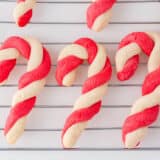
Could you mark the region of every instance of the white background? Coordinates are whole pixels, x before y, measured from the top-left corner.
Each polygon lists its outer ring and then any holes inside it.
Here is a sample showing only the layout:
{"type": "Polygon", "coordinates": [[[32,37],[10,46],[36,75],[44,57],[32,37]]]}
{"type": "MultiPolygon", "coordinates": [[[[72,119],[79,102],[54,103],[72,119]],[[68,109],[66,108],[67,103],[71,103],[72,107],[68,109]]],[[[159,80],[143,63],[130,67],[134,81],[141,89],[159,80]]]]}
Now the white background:
{"type": "Polygon", "coordinates": [[[72,109],[73,104],[80,94],[82,84],[85,78],[87,71],[87,64],[80,67],[77,80],[73,87],[66,88],[57,86],[54,78],[54,74],[56,65],[56,61],[59,51],[66,45],[83,36],[92,38],[102,43],[106,46],[114,68],[114,57],[118,43],[122,37],[133,31],[160,31],[160,2],[157,0],[119,0],[113,10],[113,17],[109,26],[102,33],[95,33],[86,28],[85,21],[85,11],[90,2],[85,0],[39,0],[34,11],[34,16],[30,25],[23,29],[19,29],[13,22],[12,11],[15,5],[15,0],[0,0],[0,42],[2,42],[8,37],[12,35],[26,35],[33,36],[41,40],[50,52],[53,60],[52,69],[45,88],[38,97],[36,106],[31,114],[29,115],[25,132],[16,145],[11,146],[7,144],[3,135],[3,129],[13,95],[17,89],[17,83],[20,76],[25,72],[26,63],[23,59],[19,60],[17,66],[11,75],[8,83],[0,88],[0,159],[7,160],[26,160],[30,159],[49,160],[83,160],[90,159],[94,160],[109,159],[113,160],[118,159],[123,160],[139,158],[149,160],[160,157],[160,119],[150,128],[147,136],[141,144],[141,149],[129,151],[123,149],[123,145],[121,139],[121,127],[125,118],[129,113],[131,105],[140,95],[141,91],[141,86],[143,79],[147,72],[146,66],[147,58],[144,56],[141,57],[141,63],[136,74],[131,80],[124,82],[120,82],[116,79],[115,72],[109,86],[108,93],[103,100],[103,106],[100,113],[89,123],[88,128],[83,134],[77,144],[77,150],[64,151],[61,146],[60,135],[65,119],[72,109]]]}

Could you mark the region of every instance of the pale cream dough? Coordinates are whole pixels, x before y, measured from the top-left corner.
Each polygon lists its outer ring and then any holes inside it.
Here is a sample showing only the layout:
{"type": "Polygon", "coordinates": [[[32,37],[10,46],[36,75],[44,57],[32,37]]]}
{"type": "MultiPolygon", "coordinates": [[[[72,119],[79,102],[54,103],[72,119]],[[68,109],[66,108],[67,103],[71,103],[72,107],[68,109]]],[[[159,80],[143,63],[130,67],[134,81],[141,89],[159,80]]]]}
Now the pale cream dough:
{"type": "Polygon", "coordinates": [[[87,126],[87,122],[83,122],[81,123],[80,123],[73,125],[67,130],[67,134],[64,135],[63,140],[63,145],[67,148],[72,148],[75,144],[77,140],[80,136],[82,132],[86,127],[87,126]]]}
{"type": "Polygon", "coordinates": [[[104,29],[104,27],[106,27],[110,20],[112,14],[112,10],[111,12],[112,9],[109,9],[107,12],[97,17],[92,26],[92,30],[93,30],[97,32],[102,31],[100,30],[104,29]]]}
{"type": "Polygon", "coordinates": [[[12,48],[7,49],[1,50],[0,51],[0,61],[10,60],[13,59],[17,59],[19,57],[19,53],[16,49],[12,48]]]}
{"type": "Polygon", "coordinates": [[[102,99],[102,98],[106,93],[107,87],[107,83],[104,84],[86,93],[81,95],[77,100],[74,105],[73,111],[85,108],[92,105],[96,102],[97,102],[102,99]]]}
{"type": "Polygon", "coordinates": [[[160,51],[160,35],[156,33],[147,32],[149,33],[146,33],[152,38],[155,43],[154,47],[148,61],[148,71],[151,72],[155,70],[159,67],[160,67],[160,53],[159,55],[160,51]]]}
{"type": "Polygon", "coordinates": [[[106,61],[106,56],[107,56],[105,47],[103,45],[99,45],[97,44],[98,49],[98,53],[97,53],[96,57],[90,66],[88,72],[88,77],[92,77],[94,75],[98,73],[103,69],[101,68],[104,68],[106,61]]]}
{"type": "Polygon", "coordinates": [[[36,96],[43,88],[45,84],[45,79],[41,79],[43,80],[40,80],[33,82],[22,89],[18,90],[15,94],[13,98],[12,105],[13,106],[20,102],[21,102],[32,97],[36,96]]]}
{"type": "Polygon", "coordinates": [[[134,131],[126,135],[125,146],[126,148],[130,149],[134,147],[136,147],[137,144],[144,139],[145,135],[147,134],[148,128],[146,127],[142,128],[141,128],[134,131]]]}
{"type": "Polygon", "coordinates": [[[154,106],[158,104],[160,104],[160,86],[158,86],[154,91],[149,94],[148,94],[144,96],[143,96],[137,100],[134,104],[131,109],[131,114],[135,114],[142,111],[146,109],[154,106]]]}
{"type": "Polygon", "coordinates": [[[74,82],[76,78],[76,76],[77,68],[73,70],[64,77],[62,83],[64,86],[71,86],[74,82]]]}
{"type": "Polygon", "coordinates": [[[81,59],[87,59],[88,58],[88,54],[86,49],[83,47],[77,44],[72,44],[64,48],[61,52],[59,58],[58,56],[58,60],[64,59],[65,58],[71,55],[72,55],[81,59]]]}
{"type": "Polygon", "coordinates": [[[30,71],[37,68],[42,62],[43,60],[43,47],[41,43],[37,40],[30,37],[24,37],[25,40],[29,43],[31,48],[31,52],[28,62],[27,67],[27,71],[30,71]]]}
{"type": "Polygon", "coordinates": [[[26,123],[26,118],[22,118],[18,120],[16,124],[15,122],[15,125],[11,128],[9,132],[7,133],[6,138],[7,143],[12,144],[16,143],[17,139],[23,134],[25,125],[26,123]]]}

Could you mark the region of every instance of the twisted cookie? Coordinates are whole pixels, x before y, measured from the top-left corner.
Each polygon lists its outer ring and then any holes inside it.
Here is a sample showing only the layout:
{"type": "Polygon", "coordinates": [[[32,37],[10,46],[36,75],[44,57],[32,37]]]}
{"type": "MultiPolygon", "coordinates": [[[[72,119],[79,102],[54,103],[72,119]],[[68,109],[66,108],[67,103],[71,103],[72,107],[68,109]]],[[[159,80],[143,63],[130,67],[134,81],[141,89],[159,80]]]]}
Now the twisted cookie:
{"type": "Polygon", "coordinates": [[[60,85],[68,86],[72,85],[75,79],[77,69],[86,59],[90,65],[88,73],[88,77],[86,81],[85,81],[83,85],[82,94],[77,100],[74,105],[73,112],[70,114],[65,123],[62,134],[62,143],[65,148],[71,148],[75,144],[81,133],[85,129],[87,122],[95,116],[99,112],[101,105],[102,98],[105,94],[107,89],[108,82],[110,79],[112,70],[109,58],[106,54],[106,50],[102,45],[96,44],[93,40],[86,38],[81,38],[72,44],[63,49],[59,56],[57,69],[56,72],[56,79],[60,85]]]}
{"type": "Polygon", "coordinates": [[[50,56],[49,55],[46,49],[36,40],[32,38],[31,38],[9,37],[11,38],[7,39],[1,47],[0,54],[0,83],[2,84],[7,80],[10,73],[14,67],[17,59],[20,54],[25,58],[28,60],[27,73],[23,74],[19,81],[18,88],[18,90],[15,95],[12,102],[12,107],[5,125],[4,132],[8,143],[15,143],[18,138],[20,137],[24,130],[27,115],[29,114],[33,107],[35,103],[37,94],[42,90],[45,84],[45,80],[50,70],[51,64],[50,56]]]}
{"type": "Polygon", "coordinates": [[[89,28],[93,30],[98,32],[99,31],[103,30],[109,22],[111,15],[111,11],[113,6],[116,2],[116,0],[93,0],[93,3],[88,7],[87,12],[87,24],[89,28]]]}
{"type": "Polygon", "coordinates": [[[32,16],[32,11],[35,5],[36,1],[37,0],[18,0],[18,2],[16,8],[15,7],[13,15],[17,25],[20,27],[24,27],[27,23],[28,24],[32,16]]]}
{"type": "Polygon", "coordinates": [[[160,99],[160,62],[160,36],[155,33],[137,32],[130,34],[123,39],[120,44],[119,49],[116,55],[116,65],[118,73],[118,78],[123,81],[129,79],[134,73],[137,68],[139,61],[139,56],[142,52],[149,56],[148,67],[148,73],[143,83],[142,88],[142,96],[132,105],[131,114],[127,118],[124,123],[123,128],[123,140],[126,148],[135,148],[145,136],[147,131],[148,126],[150,126],[157,119],[159,111],[160,99]]]}

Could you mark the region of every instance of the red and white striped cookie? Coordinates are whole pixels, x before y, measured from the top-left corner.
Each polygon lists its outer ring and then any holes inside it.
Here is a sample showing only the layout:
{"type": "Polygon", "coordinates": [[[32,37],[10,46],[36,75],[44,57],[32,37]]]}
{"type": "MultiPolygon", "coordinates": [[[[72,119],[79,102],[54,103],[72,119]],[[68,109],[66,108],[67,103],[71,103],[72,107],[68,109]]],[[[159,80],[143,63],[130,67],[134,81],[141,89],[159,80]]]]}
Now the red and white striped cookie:
{"type": "Polygon", "coordinates": [[[16,140],[20,137],[24,130],[27,115],[29,114],[33,107],[35,103],[37,94],[44,88],[46,78],[50,70],[51,64],[51,62],[49,54],[45,48],[43,48],[42,44],[38,41],[32,38],[23,38],[14,36],[9,38],[3,43],[3,44],[0,49],[0,83],[2,84],[7,80],[10,73],[16,64],[16,61],[20,54],[21,55],[28,60],[27,71],[25,74],[23,74],[19,81],[18,87],[18,91],[16,92],[12,102],[12,107],[8,116],[4,130],[5,135],[8,143],[12,144],[16,142],[16,140]]]}
{"type": "Polygon", "coordinates": [[[111,17],[111,11],[113,6],[116,2],[116,0],[93,0],[93,3],[88,7],[87,12],[87,24],[89,28],[97,32],[103,30],[107,25],[108,24],[111,17]]]}
{"type": "Polygon", "coordinates": [[[84,83],[82,90],[82,94],[77,100],[74,105],[73,111],[66,120],[63,130],[62,135],[62,141],[64,148],[69,148],[73,147],[79,137],[81,133],[86,127],[88,121],[94,117],[99,111],[101,106],[102,98],[106,93],[107,89],[108,82],[111,77],[112,70],[109,58],[106,54],[106,49],[102,45],[98,44],[92,40],[87,38],[81,38],[76,41],[62,50],[58,59],[58,63],[56,72],[56,76],[57,82],[61,85],[68,86],[72,85],[74,81],[76,76],[76,72],[79,67],[86,59],[90,65],[88,72],[88,77],[84,83]]]}
{"type": "Polygon", "coordinates": [[[157,119],[159,111],[160,99],[160,43],[160,37],[157,33],[134,32],[125,37],[120,43],[118,51],[116,55],[116,61],[117,75],[120,80],[126,80],[130,78],[134,73],[137,68],[139,61],[139,56],[142,52],[149,56],[148,65],[148,73],[146,76],[142,86],[142,95],[133,105],[130,114],[125,121],[123,127],[123,141],[126,148],[135,148],[145,136],[148,128],[157,119]]]}
{"type": "Polygon", "coordinates": [[[32,11],[35,5],[36,1],[37,0],[18,0],[18,2],[14,10],[14,11],[13,15],[16,23],[19,27],[23,27],[28,24],[32,16],[32,11]]]}

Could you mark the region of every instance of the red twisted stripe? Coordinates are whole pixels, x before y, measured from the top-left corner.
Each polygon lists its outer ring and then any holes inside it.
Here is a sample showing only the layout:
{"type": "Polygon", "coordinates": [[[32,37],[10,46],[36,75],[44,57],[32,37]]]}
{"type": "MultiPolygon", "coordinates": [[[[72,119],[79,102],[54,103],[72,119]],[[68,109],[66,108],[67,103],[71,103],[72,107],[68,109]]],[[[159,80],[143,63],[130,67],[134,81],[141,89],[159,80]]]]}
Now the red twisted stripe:
{"type": "MultiPolygon", "coordinates": [[[[41,64],[38,67],[31,71],[26,73],[23,75],[22,76],[19,81],[19,89],[21,89],[25,87],[31,83],[35,81],[43,79],[49,73],[51,64],[50,56],[45,48],[43,48],[43,60],[41,64]]],[[[12,107],[12,110],[11,108],[6,124],[4,131],[6,135],[8,132],[13,126],[16,122],[19,119],[27,115],[32,109],[35,103],[36,99],[36,97],[33,97],[19,103],[12,107]]],[[[23,39],[19,37],[11,37],[5,41],[1,49],[13,48],[17,49],[22,56],[27,59],[29,59],[30,55],[30,46],[28,42],[23,39]]],[[[0,72],[1,73],[0,75],[3,77],[8,77],[9,73],[11,72],[12,68],[11,69],[7,74],[5,72],[1,72],[1,69],[0,72]],[[4,75],[1,74],[6,74],[4,75]]],[[[14,62],[10,61],[11,65],[13,65],[13,63],[14,62]]],[[[6,69],[9,66],[5,66],[6,69]]],[[[1,62],[0,64],[0,69],[1,67],[1,62]]],[[[17,60],[13,60],[15,61],[17,60]]],[[[15,62],[14,63],[15,66],[15,62]]]]}
{"type": "Polygon", "coordinates": [[[110,9],[111,9],[114,4],[115,2],[116,4],[116,0],[98,0],[94,2],[88,7],[87,12],[87,24],[89,28],[92,28],[93,25],[95,20],[101,15],[108,11],[110,9]]]}
{"type": "MultiPolygon", "coordinates": [[[[159,111],[159,105],[158,105],[147,108],[143,111],[132,115],[128,117],[127,118],[124,123],[122,133],[122,137],[124,143],[125,141],[126,135],[140,128],[142,128],[150,125],[157,119],[159,111]]],[[[137,43],[145,54],[149,56],[150,56],[154,46],[154,42],[153,41],[146,33],[140,32],[135,32],[137,33],[133,33],[125,37],[120,44],[119,48],[121,48],[131,43],[137,43]]],[[[159,85],[160,85],[160,76],[159,78],[160,69],[158,69],[148,74],[145,79],[142,88],[142,94],[143,96],[150,93],[159,85]]],[[[138,55],[129,59],[126,64],[128,63],[130,64],[129,66],[125,66],[123,70],[122,71],[118,73],[118,78],[121,80],[125,80],[130,78],[134,73],[137,67],[138,63],[139,56],[138,55]],[[128,72],[127,76],[124,75],[128,72]],[[136,68],[135,66],[136,63],[136,68]]]]}
{"type": "MultiPolygon", "coordinates": [[[[31,18],[33,13],[32,9],[28,10],[27,12],[20,16],[17,23],[18,23],[18,26],[23,27],[27,24],[28,24],[31,18]]],[[[24,2],[27,0],[18,0],[18,3],[24,2]]]]}
{"type": "MultiPolygon", "coordinates": [[[[69,128],[75,124],[82,122],[87,121],[93,118],[93,116],[99,112],[101,105],[101,101],[98,101],[98,102],[88,107],[86,106],[85,108],[77,110],[71,113],[69,117],[67,119],[64,126],[62,133],[62,140],[65,133],[68,129],[69,128]]],[[[82,94],[84,94],[99,86],[104,84],[108,81],[109,81],[111,77],[112,71],[111,65],[109,59],[107,59],[104,67],[100,72],[93,76],[88,78],[84,83],[82,91],[82,94]]],[[[68,63],[66,62],[70,60],[71,56],[69,56],[59,61],[58,64],[56,72],[56,78],[58,82],[58,83],[62,84],[63,78],[65,77],[66,73],[68,73],[76,68],[81,64],[82,64],[84,60],[74,56],[74,64],[76,64],[77,65],[72,65],[72,63],[68,63]],[[61,75],[61,78],[59,79],[58,75],[61,75]],[[62,63],[65,61],[66,63],[62,63]],[[68,69],[69,67],[69,71],[68,69]]],[[[97,54],[98,49],[96,43],[91,40],[86,38],[82,38],[75,42],[75,43],[80,45],[87,49],[88,55],[88,63],[91,64],[94,60],[97,54]]]]}

